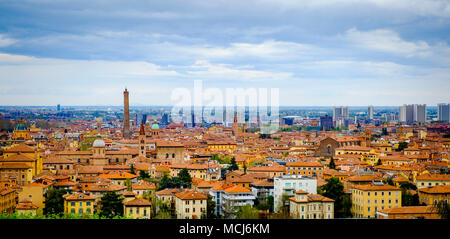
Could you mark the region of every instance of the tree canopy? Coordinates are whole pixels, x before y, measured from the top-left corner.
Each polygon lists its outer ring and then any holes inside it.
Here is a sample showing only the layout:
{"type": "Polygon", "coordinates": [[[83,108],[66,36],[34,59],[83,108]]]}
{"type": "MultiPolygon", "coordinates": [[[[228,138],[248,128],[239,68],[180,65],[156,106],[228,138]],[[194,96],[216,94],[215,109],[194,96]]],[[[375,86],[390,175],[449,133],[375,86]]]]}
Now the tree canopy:
{"type": "Polygon", "coordinates": [[[68,190],[64,190],[56,189],[52,187],[50,187],[44,195],[44,204],[45,206],[43,210],[43,214],[46,215],[60,215],[60,216],[64,214],[64,202],[63,195],[69,192],[68,190]]]}
{"type": "Polygon", "coordinates": [[[103,195],[103,196],[100,201],[101,208],[100,211],[99,215],[102,217],[111,218],[113,218],[117,216],[123,216],[123,209],[124,211],[123,204],[123,199],[120,195],[115,192],[108,192],[103,195]]]}
{"type": "Polygon", "coordinates": [[[344,192],[344,188],[342,183],[340,182],[338,178],[332,177],[332,178],[325,180],[328,182],[322,188],[322,195],[331,199],[335,200],[334,205],[334,217],[337,218],[346,218],[351,217],[351,211],[350,213],[351,205],[351,200],[350,195],[348,195],[344,192]]]}

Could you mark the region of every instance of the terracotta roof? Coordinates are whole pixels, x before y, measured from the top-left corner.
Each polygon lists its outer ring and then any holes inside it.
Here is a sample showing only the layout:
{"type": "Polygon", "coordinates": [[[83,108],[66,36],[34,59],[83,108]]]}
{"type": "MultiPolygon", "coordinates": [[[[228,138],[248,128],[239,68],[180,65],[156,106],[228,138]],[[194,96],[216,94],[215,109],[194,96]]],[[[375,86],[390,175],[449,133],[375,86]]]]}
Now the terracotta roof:
{"type": "Polygon", "coordinates": [[[21,200],[17,206],[16,207],[17,210],[34,210],[39,208],[39,207],[33,204],[30,199],[26,198],[22,200],[21,200]]]}
{"type": "Polygon", "coordinates": [[[302,190],[298,190],[294,193],[299,194],[308,194],[308,192],[302,190]]]}
{"type": "Polygon", "coordinates": [[[204,199],[208,199],[207,195],[204,194],[200,192],[191,189],[187,189],[183,191],[175,194],[176,197],[181,199],[182,200],[193,200],[204,199]]]}
{"type": "Polygon", "coordinates": [[[284,172],[286,171],[286,167],[282,165],[274,165],[270,166],[257,166],[247,169],[248,172],[284,172]]]}
{"type": "Polygon", "coordinates": [[[12,155],[6,158],[0,159],[0,162],[33,162],[37,160],[34,158],[32,158],[26,155],[22,154],[19,153],[19,154],[12,155]]]}
{"type": "Polygon", "coordinates": [[[180,143],[176,142],[161,140],[156,142],[156,146],[157,148],[160,147],[184,147],[184,145],[180,143]]]}
{"type": "Polygon", "coordinates": [[[8,187],[0,187],[0,195],[3,196],[8,194],[11,193],[15,192],[16,190],[12,188],[8,187]]]}
{"type": "Polygon", "coordinates": [[[286,165],[288,167],[322,167],[322,165],[318,162],[306,162],[299,161],[295,162],[287,162],[286,165]]]}
{"type": "Polygon", "coordinates": [[[227,193],[232,193],[230,194],[239,193],[250,193],[252,192],[248,189],[240,185],[235,185],[235,186],[227,188],[224,191],[227,193]]]}
{"type": "Polygon", "coordinates": [[[96,183],[91,185],[85,190],[88,191],[102,192],[115,191],[119,191],[124,190],[128,187],[112,183],[96,183]]]}
{"type": "Polygon", "coordinates": [[[98,176],[102,178],[115,179],[119,180],[122,179],[129,179],[136,178],[137,176],[137,175],[126,172],[122,173],[118,173],[102,174],[98,176]]]}
{"type": "Polygon", "coordinates": [[[70,181],[60,181],[52,185],[55,186],[73,186],[77,185],[77,183],[70,181]]]}
{"type": "Polygon", "coordinates": [[[123,204],[126,206],[138,206],[136,207],[143,206],[150,206],[152,205],[151,202],[145,199],[139,198],[135,198],[137,199],[134,199],[123,204]]]}
{"type": "Polygon", "coordinates": [[[27,169],[32,168],[32,167],[24,163],[7,163],[9,164],[0,165],[0,169],[27,169]]]}
{"type": "Polygon", "coordinates": [[[417,214],[432,213],[436,213],[432,207],[430,206],[404,206],[402,207],[388,208],[380,210],[377,210],[380,212],[386,214],[417,214]]]}
{"type": "Polygon", "coordinates": [[[136,183],[133,183],[132,185],[132,189],[135,190],[155,190],[156,188],[155,184],[150,182],[144,181],[140,181],[136,183]]]}
{"type": "Polygon", "coordinates": [[[43,164],[73,164],[73,162],[71,160],[62,158],[54,157],[50,157],[48,158],[44,158],[43,160],[43,164]]]}
{"type": "Polygon", "coordinates": [[[387,184],[379,185],[375,185],[371,183],[372,184],[362,185],[358,185],[354,186],[354,189],[357,189],[365,191],[398,191],[401,189],[387,184]]]}
{"type": "Polygon", "coordinates": [[[450,181],[450,174],[424,174],[416,177],[416,182],[417,180],[430,181],[450,181]]]}
{"type": "Polygon", "coordinates": [[[450,194],[450,185],[436,185],[436,186],[424,188],[419,189],[419,191],[424,193],[431,194],[450,194]]]}
{"type": "Polygon", "coordinates": [[[355,182],[365,182],[378,181],[382,178],[376,175],[354,175],[346,178],[344,181],[355,182]]]}
{"type": "Polygon", "coordinates": [[[88,200],[95,200],[95,198],[91,196],[81,193],[75,193],[71,194],[67,194],[63,196],[66,201],[71,201],[88,200]]]}
{"type": "Polygon", "coordinates": [[[156,192],[156,195],[170,195],[180,192],[181,190],[177,188],[167,188],[169,189],[164,189],[156,192]]]}
{"type": "Polygon", "coordinates": [[[17,145],[5,150],[4,152],[7,153],[11,153],[24,152],[28,153],[30,152],[34,152],[35,150],[35,148],[22,143],[18,145],[17,145]]]}
{"type": "Polygon", "coordinates": [[[274,186],[274,182],[270,182],[266,180],[262,180],[260,181],[259,181],[252,183],[252,185],[257,186],[270,186],[268,187],[272,186],[272,187],[274,186]]]}
{"type": "Polygon", "coordinates": [[[331,199],[318,194],[308,194],[307,197],[308,197],[308,201],[314,201],[329,202],[333,202],[335,201],[331,199]]]}

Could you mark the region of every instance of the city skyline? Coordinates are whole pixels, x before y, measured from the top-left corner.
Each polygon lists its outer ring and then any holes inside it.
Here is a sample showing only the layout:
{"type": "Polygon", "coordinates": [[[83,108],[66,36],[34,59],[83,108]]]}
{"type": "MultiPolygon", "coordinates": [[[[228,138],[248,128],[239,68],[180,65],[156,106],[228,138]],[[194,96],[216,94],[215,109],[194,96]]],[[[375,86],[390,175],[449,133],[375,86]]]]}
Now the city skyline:
{"type": "Polygon", "coordinates": [[[142,105],[170,105],[170,93],[177,87],[191,88],[194,80],[203,80],[205,87],[230,88],[280,88],[280,105],[297,106],[345,105],[385,105],[422,104],[433,105],[450,102],[450,69],[450,24],[449,3],[445,1],[386,1],[373,0],[359,3],[350,0],[334,1],[265,1],[218,1],[206,3],[202,1],[132,2],[125,4],[118,2],[85,1],[52,3],[47,1],[2,1],[0,8],[0,105],[120,105],[122,99],[118,96],[125,86],[130,90],[130,103],[142,105]]]}

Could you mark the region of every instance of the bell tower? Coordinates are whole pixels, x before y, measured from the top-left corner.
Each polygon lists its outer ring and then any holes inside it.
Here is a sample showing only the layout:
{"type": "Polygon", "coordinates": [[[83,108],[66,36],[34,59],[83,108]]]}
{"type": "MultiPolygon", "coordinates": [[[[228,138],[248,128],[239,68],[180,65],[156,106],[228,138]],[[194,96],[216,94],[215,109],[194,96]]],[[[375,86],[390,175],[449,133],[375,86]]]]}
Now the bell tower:
{"type": "Polygon", "coordinates": [[[129,93],[125,87],[124,96],[124,112],[123,131],[123,138],[130,138],[130,127],[129,108],[129,93]]]}
{"type": "Polygon", "coordinates": [[[139,141],[139,156],[146,157],[146,139],[145,128],[143,123],[141,123],[139,135],[138,139],[139,141]]]}

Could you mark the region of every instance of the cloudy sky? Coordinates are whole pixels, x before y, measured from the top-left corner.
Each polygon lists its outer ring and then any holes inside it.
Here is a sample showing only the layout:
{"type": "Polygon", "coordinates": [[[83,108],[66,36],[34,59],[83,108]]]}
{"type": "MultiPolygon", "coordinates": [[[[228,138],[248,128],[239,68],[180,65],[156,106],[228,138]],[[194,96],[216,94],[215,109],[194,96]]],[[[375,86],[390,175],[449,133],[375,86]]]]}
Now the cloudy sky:
{"type": "Polygon", "coordinates": [[[194,80],[202,80],[205,88],[279,88],[281,105],[316,106],[347,105],[352,106],[374,105],[378,106],[423,103],[431,105],[450,101],[450,0],[316,0],[312,1],[292,0],[188,0],[143,1],[87,0],[70,1],[30,0],[0,0],[0,105],[123,105],[122,92],[126,86],[130,92],[130,105],[173,105],[170,96],[176,87],[192,88],[194,80]]]}

